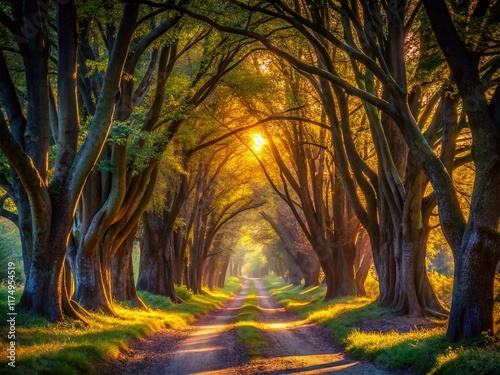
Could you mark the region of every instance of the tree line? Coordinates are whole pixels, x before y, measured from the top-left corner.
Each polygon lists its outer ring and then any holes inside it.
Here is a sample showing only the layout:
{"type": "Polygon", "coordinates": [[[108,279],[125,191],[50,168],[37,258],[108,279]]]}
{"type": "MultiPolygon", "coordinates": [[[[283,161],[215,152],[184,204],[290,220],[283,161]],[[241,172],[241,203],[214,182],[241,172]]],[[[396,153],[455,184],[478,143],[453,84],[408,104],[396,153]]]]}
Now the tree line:
{"type": "Polygon", "coordinates": [[[241,213],[257,209],[273,231],[282,259],[275,268],[285,263],[310,285],[318,285],[321,273],[327,286],[327,298],[364,293],[363,284],[373,259],[379,283],[379,303],[407,315],[449,316],[448,339],[475,338],[485,331],[493,332],[494,280],[500,253],[498,226],[500,207],[497,199],[499,146],[498,31],[499,1],[340,1],[290,0],[202,2],[178,1],[73,2],[69,1],[7,2],[0,12],[3,38],[15,47],[3,47],[0,56],[1,101],[0,144],[3,159],[0,185],[17,210],[7,212],[20,229],[26,278],[21,306],[55,321],[67,316],[81,318],[86,309],[112,312],[112,298],[140,301],[136,293],[131,262],[135,236],[141,232],[139,288],[175,298],[174,283],[184,283],[198,293],[204,280],[216,286],[231,266],[232,224],[241,213]],[[426,251],[431,232],[438,223],[452,251],[455,265],[453,295],[450,312],[438,299],[426,274],[426,251]],[[236,180],[233,173],[250,152],[261,176],[259,187],[248,187],[252,171],[242,167],[236,180]],[[258,128],[266,137],[266,153],[253,149],[244,131],[258,128]],[[473,181],[469,199],[463,199],[459,183],[466,176],[473,181]]]}

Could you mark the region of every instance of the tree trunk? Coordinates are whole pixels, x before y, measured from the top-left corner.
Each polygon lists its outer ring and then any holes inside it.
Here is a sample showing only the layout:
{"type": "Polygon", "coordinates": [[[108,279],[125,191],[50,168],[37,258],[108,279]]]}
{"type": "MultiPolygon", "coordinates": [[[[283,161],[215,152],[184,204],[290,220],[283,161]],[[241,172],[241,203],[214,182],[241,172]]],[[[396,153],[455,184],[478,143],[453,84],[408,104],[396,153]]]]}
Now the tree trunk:
{"type": "Polygon", "coordinates": [[[112,291],[113,298],[118,301],[131,301],[136,305],[146,309],[147,308],[143,301],[138,296],[134,280],[134,274],[132,254],[135,241],[135,237],[137,230],[137,225],[136,227],[127,237],[127,238],[113,256],[111,263],[112,291]]]}
{"type": "Polygon", "coordinates": [[[300,268],[301,271],[304,278],[304,287],[314,286],[318,286],[320,284],[319,281],[320,273],[321,269],[320,264],[316,255],[314,252],[306,253],[301,252],[297,252],[297,264],[300,268]]]}
{"type": "Polygon", "coordinates": [[[160,248],[160,232],[157,227],[161,225],[159,221],[159,216],[150,212],[146,212],[143,217],[143,234],[141,238],[140,245],[141,250],[140,255],[139,277],[137,284],[137,289],[144,290],[157,295],[162,295],[168,297],[175,302],[176,300],[175,290],[172,278],[167,267],[166,252],[167,248],[160,248]]]}
{"type": "Polygon", "coordinates": [[[357,296],[357,291],[354,268],[354,264],[356,253],[356,248],[354,241],[346,243],[340,244],[336,243],[335,247],[339,246],[333,253],[334,260],[332,265],[333,273],[333,289],[331,293],[333,298],[345,296],[357,296]]]}
{"type": "MultiPolygon", "coordinates": [[[[301,285],[302,278],[303,276],[301,270],[291,258],[292,257],[286,257],[289,258],[287,262],[288,264],[288,283],[290,283],[294,285],[301,285]]],[[[260,277],[265,276],[261,274],[262,275],[257,275],[260,277]]]]}
{"type": "Polygon", "coordinates": [[[63,268],[65,259],[68,234],[71,227],[71,214],[66,208],[61,206],[64,201],[64,191],[62,195],[53,197],[50,205],[51,209],[47,209],[43,216],[34,215],[33,224],[33,257],[25,287],[20,304],[21,308],[29,310],[36,314],[46,317],[51,321],[60,321],[66,315],[71,318],[80,319],[82,318],[70,303],[63,305],[63,300],[68,296],[63,296],[63,288],[65,284],[63,278],[63,268]]]}
{"type": "Polygon", "coordinates": [[[204,260],[191,256],[189,265],[188,270],[188,287],[196,294],[202,294],[202,279],[204,264],[204,260]]]}
{"type": "Polygon", "coordinates": [[[332,204],[333,212],[333,222],[334,230],[331,241],[332,247],[333,288],[330,294],[334,297],[351,296],[357,296],[357,290],[355,276],[354,264],[356,256],[356,238],[360,225],[350,204],[343,184],[339,176],[335,176],[334,196],[332,204]]]}
{"type": "Polygon", "coordinates": [[[102,257],[100,245],[96,245],[96,248],[88,252],[79,251],[76,256],[73,270],[75,278],[75,292],[72,298],[87,310],[103,312],[115,316],[112,306],[112,298],[110,294],[110,283],[106,274],[109,270],[109,263],[102,257]]]}
{"type": "Polygon", "coordinates": [[[325,300],[329,300],[340,296],[336,294],[335,285],[335,270],[333,264],[332,257],[320,257],[320,262],[324,275],[324,281],[327,287],[325,296],[325,300]]]}
{"type": "Polygon", "coordinates": [[[492,234],[486,230],[472,227],[467,229],[459,258],[455,257],[454,283],[453,287],[451,311],[446,335],[449,340],[456,341],[462,338],[477,338],[484,332],[493,333],[494,280],[496,267],[499,259],[492,256],[492,234]]]}
{"type": "Polygon", "coordinates": [[[425,256],[430,228],[428,227],[429,214],[423,213],[422,201],[426,178],[423,172],[419,170],[417,166],[413,166],[410,159],[410,170],[407,187],[407,194],[404,206],[402,227],[403,231],[403,240],[401,266],[401,287],[397,296],[397,313],[406,314],[413,316],[424,316],[429,315],[444,318],[446,313],[434,292],[427,276],[425,256]]]}
{"type": "Polygon", "coordinates": [[[373,256],[369,237],[366,231],[363,229],[358,233],[358,237],[356,241],[356,258],[354,262],[356,271],[356,278],[357,296],[363,297],[367,295],[364,285],[368,275],[370,269],[373,262],[373,256]]]}
{"type": "Polygon", "coordinates": [[[394,305],[396,293],[397,271],[396,250],[399,244],[397,236],[398,227],[395,227],[384,198],[381,198],[379,204],[380,223],[379,227],[378,242],[377,247],[372,243],[372,247],[375,266],[379,280],[379,289],[380,293],[378,301],[381,306],[390,307],[394,305]]]}
{"type": "Polygon", "coordinates": [[[175,257],[174,262],[174,283],[178,285],[182,285],[185,284],[185,262],[186,264],[184,257],[175,257]]]}
{"type": "Polygon", "coordinates": [[[216,265],[212,263],[206,267],[204,275],[204,282],[208,287],[210,290],[214,289],[216,272],[216,265]]]}
{"type": "Polygon", "coordinates": [[[223,263],[220,268],[218,275],[217,274],[216,286],[220,288],[223,288],[225,284],[225,281],[231,258],[231,255],[227,255],[223,263]]]}
{"type": "Polygon", "coordinates": [[[51,249],[51,254],[46,254],[46,259],[32,263],[29,276],[20,303],[21,308],[29,310],[35,314],[45,317],[53,322],[61,321],[63,317],[62,302],[62,269],[64,257],[64,251],[61,249],[55,249],[53,245],[46,244],[46,249],[51,249]]]}

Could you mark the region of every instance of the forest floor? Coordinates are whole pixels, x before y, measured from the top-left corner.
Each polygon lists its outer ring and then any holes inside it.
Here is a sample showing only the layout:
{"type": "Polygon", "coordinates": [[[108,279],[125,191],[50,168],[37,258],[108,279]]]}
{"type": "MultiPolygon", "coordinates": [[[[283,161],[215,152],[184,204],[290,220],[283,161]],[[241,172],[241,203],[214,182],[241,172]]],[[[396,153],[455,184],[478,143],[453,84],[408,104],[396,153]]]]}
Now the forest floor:
{"type": "Polygon", "coordinates": [[[237,295],[220,308],[205,315],[187,329],[179,330],[163,330],[137,342],[117,360],[108,363],[98,371],[98,375],[192,374],[326,374],[330,373],[357,374],[386,374],[395,373],[377,368],[371,364],[350,359],[338,348],[331,344],[331,332],[319,326],[298,318],[296,314],[282,307],[271,297],[259,279],[247,280],[237,295]],[[248,292],[250,281],[256,285],[259,310],[259,321],[258,325],[267,344],[257,348],[258,355],[250,356],[247,349],[240,340],[236,331],[236,320],[248,292]]]}

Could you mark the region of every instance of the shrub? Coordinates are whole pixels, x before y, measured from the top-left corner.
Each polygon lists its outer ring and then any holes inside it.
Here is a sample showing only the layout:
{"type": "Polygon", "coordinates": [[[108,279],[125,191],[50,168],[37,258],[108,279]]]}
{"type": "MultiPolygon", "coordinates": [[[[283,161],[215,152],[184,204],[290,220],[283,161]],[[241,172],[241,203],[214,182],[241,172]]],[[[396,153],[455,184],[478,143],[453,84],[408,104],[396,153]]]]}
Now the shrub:
{"type": "Polygon", "coordinates": [[[178,297],[185,301],[189,301],[192,298],[193,294],[192,290],[187,287],[188,286],[182,285],[175,285],[175,292],[178,297]]]}

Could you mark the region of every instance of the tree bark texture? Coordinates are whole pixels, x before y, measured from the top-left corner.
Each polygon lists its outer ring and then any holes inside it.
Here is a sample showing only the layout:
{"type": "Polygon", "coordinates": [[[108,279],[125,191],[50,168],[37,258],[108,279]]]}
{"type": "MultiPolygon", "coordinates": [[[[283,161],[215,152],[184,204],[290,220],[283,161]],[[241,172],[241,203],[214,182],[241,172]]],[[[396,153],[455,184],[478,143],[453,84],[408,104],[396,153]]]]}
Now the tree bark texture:
{"type": "Polygon", "coordinates": [[[362,229],[358,232],[358,236],[356,240],[356,256],[354,261],[356,272],[356,281],[357,295],[363,297],[367,295],[365,287],[365,282],[369,273],[369,271],[373,263],[373,256],[371,248],[370,240],[366,230],[362,229]]]}
{"type": "Polygon", "coordinates": [[[135,305],[147,309],[146,306],[137,293],[134,277],[133,260],[133,250],[135,242],[135,237],[137,230],[137,225],[133,231],[128,235],[126,239],[112,257],[111,266],[111,282],[113,299],[120,301],[130,301],[135,305]]]}
{"type": "Polygon", "coordinates": [[[176,298],[173,277],[172,278],[173,269],[172,264],[171,247],[167,246],[160,246],[162,233],[159,229],[162,225],[161,220],[161,216],[150,212],[146,212],[143,217],[143,232],[140,243],[141,251],[140,257],[139,276],[137,284],[137,289],[147,291],[151,293],[168,297],[176,302],[176,298]]]}
{"type": "Polygon", "coordinates": [[[95,249],[89,249],[93,254],[88,254],[83,252],[79,252],[76,257],[74,262],[75,288],[73,299],[88,311],[97,311],[112,315],[116,315],[112,307],[112,302],[110,272],[110,260],[106,249],[102,249],[98,244],[95,249]]]}

